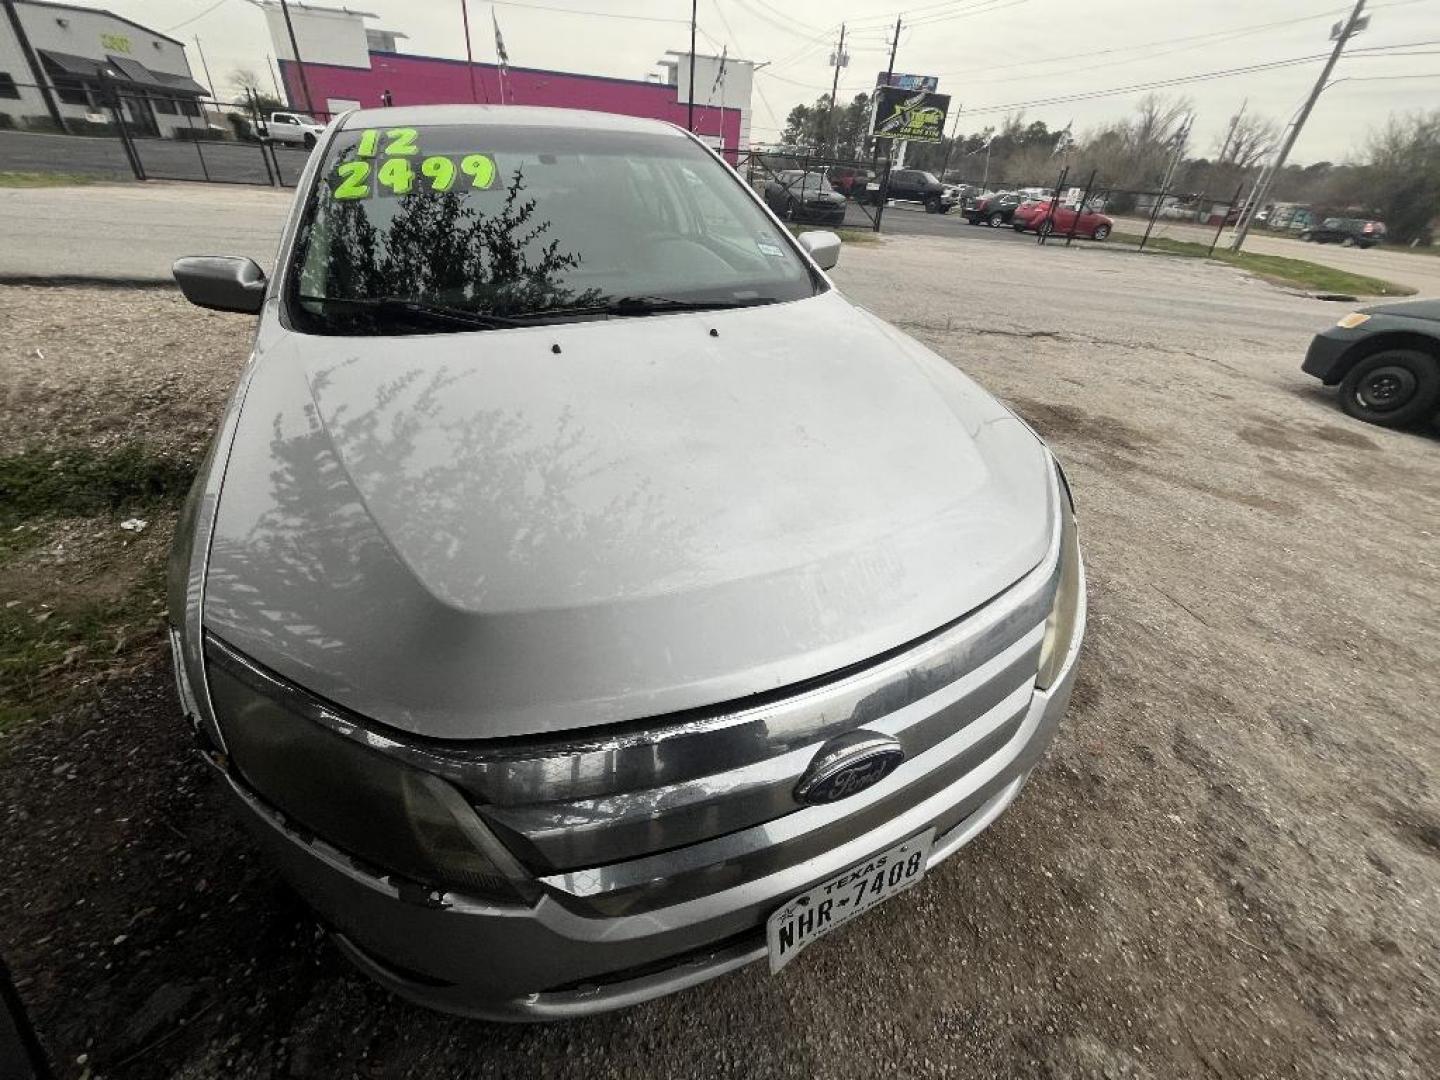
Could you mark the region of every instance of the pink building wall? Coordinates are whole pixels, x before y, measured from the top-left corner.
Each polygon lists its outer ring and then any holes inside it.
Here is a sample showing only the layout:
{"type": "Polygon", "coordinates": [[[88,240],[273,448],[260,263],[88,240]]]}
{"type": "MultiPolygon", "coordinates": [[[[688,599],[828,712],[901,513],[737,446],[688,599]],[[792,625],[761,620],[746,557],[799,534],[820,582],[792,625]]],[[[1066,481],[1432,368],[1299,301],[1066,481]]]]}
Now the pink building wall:
{"type": "MultiPolygon", "coordinates": [[[[465,61],[372,51],[370,69],[308,63],[303,64],[315,112],[324,115],[328,98],[356,100],[364,107],[378,107],[384,90],[389,90],[393,105],[469,103],[472,95],[465,61]]],[[[665,120],[685,126],[687,116],[686,102],[679,100],[677,88],[663,84],[538,69],[509,67],[505,78],[508,104],[584,109],[665,120]]],[[[741,123],[740,110],[730,109],[722,109],[695,104],[696,134],[722,137],[722,145],[729,151],[738,146],[741,123]]],[[[500,72],[496,65],[475,63],[475,98],[481,103],[500,103],[500,72]]],[[[293,61],[280,60],[281,74],[290,102],[299,109],[306,99],[293,61]]]]}

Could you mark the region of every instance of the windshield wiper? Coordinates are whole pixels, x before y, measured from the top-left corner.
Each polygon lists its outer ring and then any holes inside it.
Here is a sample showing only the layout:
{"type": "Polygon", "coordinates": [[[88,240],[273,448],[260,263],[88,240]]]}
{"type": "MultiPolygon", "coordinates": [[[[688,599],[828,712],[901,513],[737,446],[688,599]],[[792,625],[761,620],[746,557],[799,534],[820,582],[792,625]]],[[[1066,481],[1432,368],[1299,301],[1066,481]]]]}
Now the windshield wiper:
{"type": "Polygon", "coordinates": [[[397,297],[326,297],[300,295],[299,299],[306,302],[357,307],[378,312],[479,329],[509,328],[527,325],[527,319],[492,314],[474,310],[397,297]]]}
{"type": "Polygon", "coordinates": [[[641,315],[668,312],[723,310],[765,305],[777,302],[774,297],[758,297],[709,300],[687,300],[657,296],[622,296],[607,303],[601,310],[610,315],[641,315]]]}

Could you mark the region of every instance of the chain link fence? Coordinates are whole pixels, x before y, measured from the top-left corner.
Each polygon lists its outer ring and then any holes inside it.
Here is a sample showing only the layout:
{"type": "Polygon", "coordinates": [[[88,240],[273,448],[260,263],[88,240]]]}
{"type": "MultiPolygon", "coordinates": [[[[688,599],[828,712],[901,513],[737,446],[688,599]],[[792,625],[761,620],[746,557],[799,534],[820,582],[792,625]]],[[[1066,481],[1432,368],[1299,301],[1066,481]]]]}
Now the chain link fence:
{"type": "Polygon", "coordinates": [[[287,111],[262,117],[253,100],[219,101],[138,89],[116,83],[65,83],[49,86],[8,81],[0,84],[0,157],[9,169],[71,172],[108,178],[160,179],[292,187],[298,181],[315,140],[304,122],[275,122],[280,115],[325,124],[330,115],[287,111]],[[52,101],[60,119],[47,107],[52,101]]]}

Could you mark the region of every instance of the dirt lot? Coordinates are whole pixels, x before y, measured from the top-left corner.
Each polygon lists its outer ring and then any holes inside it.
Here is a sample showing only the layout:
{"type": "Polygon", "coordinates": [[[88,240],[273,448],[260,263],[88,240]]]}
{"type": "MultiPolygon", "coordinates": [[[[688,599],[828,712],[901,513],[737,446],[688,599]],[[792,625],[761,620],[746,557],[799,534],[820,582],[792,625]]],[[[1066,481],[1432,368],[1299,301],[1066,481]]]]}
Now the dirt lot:
{"type": "MultiPolygon", "coordinates": [[[[1342,312],[1192,261],[916,239],[845,251],[841,286],[975,375],[1045,433],[1066,464],[1077,496],[1090,578],[1092,623],[1070,720],[1024,795],[999,823],[912,892],[821,944],[776,979],[759,967],[627,1013],[559,1026],[508,1028],[431,1015],[394,1000],[353,973],[224,812],[185,742],[158,645],[157,570],[174,497],[152,492],[144,532],[119,530],[134,505],[22,522],[26,542],[0,546],[0,587],[20,633],[64,623],[96,590],[122,596],[133,635],[34,674],[75,695],[62,709],[31,698],[0,731],[0,944],[61,1076],[149,1077],[650,1076],[1424,1077],[1440,1074],[1440,712],[1436,708],[1440,447],[1433,435],[1389,432],[1352,423],[1297,368],[1308,334],[1342,312]]],[[[244,354],[246,321],[187,309],[169,292],[0,289],[0,456],[75,446],[104,455],[137,440],[168,461],[193,457],[244,354]]]]}

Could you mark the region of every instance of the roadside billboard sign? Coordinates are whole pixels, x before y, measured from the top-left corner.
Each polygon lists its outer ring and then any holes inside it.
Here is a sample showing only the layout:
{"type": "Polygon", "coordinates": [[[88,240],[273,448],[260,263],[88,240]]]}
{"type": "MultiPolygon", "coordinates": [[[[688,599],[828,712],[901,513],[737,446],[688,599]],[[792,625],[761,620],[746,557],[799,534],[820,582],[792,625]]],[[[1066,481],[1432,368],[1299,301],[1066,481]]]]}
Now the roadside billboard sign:
{"type": "Polygon", "coordinates": [[[950,96],[919,91],[913,92],[891,87],[881,87],[876,90],[876,103],[871,134],[877,137],[893,139],[898,141],[941,142],[950,96]]]}
{"type": "Polygon", "coordinates": [[[906,90],[933,93],[938,90],[938,77],[894,72],[887,73],[882,71],[877,74],[875,87],[891,87],[906,90]]]}

